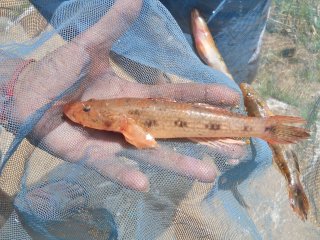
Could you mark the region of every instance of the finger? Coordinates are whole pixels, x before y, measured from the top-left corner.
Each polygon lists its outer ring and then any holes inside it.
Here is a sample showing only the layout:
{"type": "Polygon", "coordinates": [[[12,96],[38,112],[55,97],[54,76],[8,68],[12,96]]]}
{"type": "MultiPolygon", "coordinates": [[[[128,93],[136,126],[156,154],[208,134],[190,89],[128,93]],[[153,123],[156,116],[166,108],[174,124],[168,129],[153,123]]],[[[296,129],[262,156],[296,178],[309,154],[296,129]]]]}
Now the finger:
{"type": "Polygon", "coordinates": [[[87,49],[91,49],[99,47],[105,50],[110,50],[113,43],[125,32],[138,16],[142,6],[142,0],[117,0],[106,14],[94,25],[86,31],[78,36],[74,41],[83,46],[87,49]]]}
{"type": "Polygon", "coordinates": [[[159,148],[147,150],[140,151],[130,150],[121,153],[131,158],[146,162],[152,165],[158,166],[168,170],[170,170],[182,175],[196,179],[203,182],[213,182],[216,177],[216,172],[215,167],[213,163],[209,163],[187,156],[174,152],[170,149],[163,147],[159,147],[159,148]]]}
{"type": "Polygon", "coordinates": [[[248,147],[249,145],[245,142],[241,140],[227,139],[229,138],[223,139],[218,139],[198,138],[193,138],[189,139],[200,144],[208,147],[212,150],[214,150],[218,153],[225,156],[230,159],[241,159],[247,156],[248,147]]]}
{"type": "Polygon", "coordinates": [[[109,73],[95,81],[94,84],[87,89],[83,96],[83,100],[87,100],[91,98],[98,98],[102,99],[113,98],[126,97],[149,98],[160,98],[171,99],[183,102],[206,103],[214,105],[227,106],[235,106],[240,104],[240,93],[225,86],[220,84],[209,84],[187,83],[148,85],[138,83],[130,82],[120,78],[110,71],[109,73]]]}
{"type": "Polygon", "coordinates": [[[149,185],[149,181],[146,175],[141,172],[137,169],[135,169],[131,166],[124,164],[119,163],[119,159],[112,159],[91,159],[87,161],[86,165],[93,168],[97,171],[102,175],[110,179],[111,181],[116,182],[130,189],[138,191],[145,192],[149,191],[150,186],[149,185]]]}
{"type": "Polygon", "coordinates": [[[178,101],[192,102],[214,104],[212,105],[233,106],[238,105],[240,101],[240,93],[235,91],[231,89],[226,86],[218,84],[208,84],[186,83],[179,83],[175,84],[149,85],[146,86],[148,89],[150,97],[154,97],[155,98],[160,97],[165,98],[174,99],[178,101]]]}
{"type": "Polygon", "coordinates": [[[119,142],[124,140],[118,138],[110,133],[112,138],[111,140],[107,138],[105,132],[102,133],[95,131],[90,132],[89,134],[85,131],[81,129],[75,131],[75,127],[66,122],[48,134],[44,139],[44,143],[56,156],[68,161],[71,162],[84,164],[88,167],[93,169],[112,181],[119,183],[128,188],[145,192],[149,190],[149,181],[145,174],[142,173],[131,165],[122,162],[114,157],[116,152],[123,148],[119,142]],[[64,138],[64,142],[60,140],[64,138]]]}
{"type": "Polygon", "coordinates": [[[250,145],[243,141],[230,139],[217,139],[213,140],[207,139],[209,140],[201,139],[191,139],[194,141],[198,141],[198,143],[206,147],[204,151],[208,153],[209,155],[213,155],[217,165],[219,165],[219,169],[222,170],[231,166],[237,165],[242,162],[248,157],[250,145]]]}

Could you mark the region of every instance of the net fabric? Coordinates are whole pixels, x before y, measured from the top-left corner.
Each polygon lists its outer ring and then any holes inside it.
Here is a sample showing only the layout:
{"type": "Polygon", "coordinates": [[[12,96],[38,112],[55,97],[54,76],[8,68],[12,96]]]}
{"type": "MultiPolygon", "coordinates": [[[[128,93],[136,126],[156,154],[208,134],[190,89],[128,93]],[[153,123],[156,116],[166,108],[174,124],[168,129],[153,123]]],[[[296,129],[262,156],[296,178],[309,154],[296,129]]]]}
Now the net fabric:
{"type": "MultiPolygon", "coordinates": [[[[154,154],[152,150],[137,150],[123,145],[123,139],[112,135],[112,140],[103,138],[99,141],[93,133],[76,126],[63,127],[64,121],[61,117],[61,105],[68,101],[97,96],[117,97],[120,90],[132,94],[129,90],[135,90],[134,81],[151,85],[158,84],[155,89],[162,89],[160,84],[187,81],[222,84],[239,92],[237,85],[218,72],[206,66],[197,58],[179,26],[164,6],[159,1],[143,1],[142,5],[137,1],[122,5],[122,1],[68,1],[61,4],[54,13],[48,27],[38,36],[29,37],[18,23],[5,32],[1,42],[1,61],[7,69],[1,75],[1,81],[6,83],[21,62],[20,58],[35,58],[43,64],[31,64],[19,79],[23,79],[31,72],[37,72],[26,84],[18,83],[15,93],[18,97],[6,104],[10,106],[7,119],[2,122],[1,140],[2,164],[3,168],[0,181],[6,207],[0,214],[5,217],[1,223],[0,239],[247,239],[286,238],[289,230],[293,236],[316,239],[320,232],[309,222],[303,223],[294,217],[288,206],[284,181],[278,186],[281,176],[276,174],[271,165],[271,152],[266,143],[255,138],[250,145],[246,146],[247,154],[239,163],[227,162],[231,159],[216,148],[182,140],[159,141],[162,149],[154,154]],[[178,174],[174,171],[165,169],[153,163],[166,159],[175,159],[184,156],[210,163],[214,162],[220,174],[215,183],[205,183],[183,175],[183,168],[178,174]],[[92,30],[95,39],[100,39],[103,33],[110,37],[97,46],[101,53],[94,59],[96,53],[88,46],[89,51],[74,52],[70,46],[75,41],[78,45],[85,44],[86,35],[78,41],[77,37],[96,23],[105,15],[110,17],[107,22],[111,27],[92,30]],[[117,182],[117,177],[109,174],[120,172],[128,168],[132,174],[140,170],[150,178],[150,190],[145,194],[125,187],[117,182]],[[92,73],[89,65],[93,60],[98,67],[109,69],[103,79],[90,80],[87,75],[92,73]],[[114,42],[110,56],[111,72],[106,57],[109,45],[114,42]],[[53,51],[61,46],[66,48],[65,56],[53,51]],[[57,56],[60,61],[54,62],[52,56],[57,56]],[[67,151],[76,151],[72,154],[62,154],[67,151]],[[113,6],[122,6],[115,11],[113,6]],[[50,76],[42,80],[41,75],[50,76]],[[130,81],[121,83],[122,78],[130,81]],[[277,188],[275,198],[273,188],[277,188]]],[[[21,13],[29,5],[15,5],[14,10],[21,13]]],[[[147,97],[145,88],[138,88],[137,93],[141,97],[147,97]]],[[[195,93],[190,101],[202,101],[195,93]]],[[[169,95],[173,89],[167,88],[163,93],[169,95]]],[[[218,95],[224,100],[226,92],[218,95]]]]}

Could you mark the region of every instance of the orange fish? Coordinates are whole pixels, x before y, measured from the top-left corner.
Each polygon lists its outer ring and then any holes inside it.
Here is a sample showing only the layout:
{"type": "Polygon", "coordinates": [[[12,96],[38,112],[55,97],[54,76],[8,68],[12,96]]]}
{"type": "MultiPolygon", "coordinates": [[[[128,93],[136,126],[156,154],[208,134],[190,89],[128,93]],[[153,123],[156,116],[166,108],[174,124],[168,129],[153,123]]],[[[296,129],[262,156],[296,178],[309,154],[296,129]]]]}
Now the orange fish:
{"type": "Polygon", "coordinates": [[[138,148],[151,148],[156,146],[155,138],[219,138],[242,137],[259,137],[271,143],[294,143],[302,139],[309,137],[309,133],[305,129],[298,127],[284,125],[288,123],[303,123],[306,121],[300,117],[282,116],[274,116],[266,118],[249,117],[231,112],[227,110],[204,104],[181,103],[168,100],[159,99],[119,98],[120,99],[91,100],[66,104],[63,109],[64,113],[70,120],[83,126],[95,129],[118,132],[122,133],[127,141],[138,148]]]}
{"type": "MultiPolygon", "coordinates": [[[[275,162],[279,168],[282,174],[286,179],[288,186],[288,191],[290,204],[292,208],[298,215],[302,220],[306,220],[309,207],[309,203],[300,180],[300,172],[297,157],[295,152],[285,146],[281,145],[269,144],[273,152],[273,158],[275,162]]],[[[265,102],[249,84],[243,83],[240,85],[244,98],[244,102],[249,116],[256,117],[260,117],[267,118],[274,115],[265,102]]]]}
{"type": "Polygon", "coordinates": [[[229,78],[233,80],[232,76],[229,72],[227,67],[215,43],[214,39],[209,30],[206,22],[196,9],[193,9],[191,15],[191,20],[192,32],[196,48],[199,56],[205,63],[213,68],[226,74],[229,78]]]}
{"type": "MultiPolygon", "coordinates": [[[[281,172],[288,182],[288,189],[290,204],[292,208],[302,220],[306,220],[309,207],[309,203],[300,180],[300,174],[298,162],[295,152],[287,148],[286,146],[273,144],[269,141],[269,144],[273,152],[273,159],[278,166],[281,172]]],[[[233,78],[228,69],[219,51],[216,46],[214,39],[211,34],[204,19],[200,15],[198,11],[195,8],[192,12],[192,30],[195,41],[195,45],[198,53],[201,58],[205,63],[213,68],[222,72],[228,76],[233,80],[233,78]]],[[[240,85],[244,98],[245,107],[249,116],[254,117],[262,117],[264,118],[274,116],[274,115],[265,102],[254,90],[250,85],[244,83],[240,85]]]]}

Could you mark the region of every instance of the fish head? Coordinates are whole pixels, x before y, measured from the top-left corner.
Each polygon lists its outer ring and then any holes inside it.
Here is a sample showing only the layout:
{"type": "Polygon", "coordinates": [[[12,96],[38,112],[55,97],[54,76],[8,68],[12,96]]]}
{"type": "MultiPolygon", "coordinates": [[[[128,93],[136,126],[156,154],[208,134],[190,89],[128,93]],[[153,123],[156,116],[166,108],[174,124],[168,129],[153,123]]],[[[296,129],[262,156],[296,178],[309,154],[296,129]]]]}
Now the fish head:
{"type": "Polygon", "coordinates": [[[201,17],[199,11],[198,10],[194,8],[191,12],[191,18],[193,22],[196,18],[201,17]]]}
{"type": "Polygon", "coordinates": [[[94,118],[95,120],[99,114],[97,107],[96,108],[91,99],[87,101],[79,102],[73,102],[65,104],[63,108],[63,112],[65,116],[66,116],[72,121],[81,125],[90,127],[90,124],[94,118]]]}
{"type": "Polygon", "coordinates": [[[209,34],[211,35],[207,26],[205,19],[202,17],[197,9],[193,9],[191,13],[191,23],[193,35],[195,39],[195,40],[205,38],[209,34]]]}
{"type": "Polygon", "coordinates": [[[251,85],[246,83],[241,83],[240,86],[240,88],[242,92],[244,100],[244,103],[248,113],[250,114],[250,109],[251,109],[258,106],[257,95],[255,91],[251,85]]]}
{"type": "Polygon", "coordinates": [[[256,92],[252,86],[250,84],[246,83],[241,83],[240,86],[240,88],[244,97],[245,98],[250,99],[252,101],[258,97],[257,93],[256,92]]]}
{"type": "Polygon", "coordinates": [[[264,100],[254,89],[250,84],[244,83],[240,83],[240,88],[242,92],[244,100],[244,104],[248,113],[249,116],[260,117],[266,117],[270,115],[273,115],[271,111],[264,100]]]}
{"type": "MultiPolygon", "coordinates": [[[[216,54],[215,52],[218,51],[215,44],[211,33],[204,18],[202,17],[197,9],[193,9],[191,13],[191,21],[192,33],[196,49],[199,56],[207,65],[212,66],[216,66],[215,63],[217,60],[215,56],[216,54]]],[[[217,55],[220,55],[219,52],[217,55]]]]}

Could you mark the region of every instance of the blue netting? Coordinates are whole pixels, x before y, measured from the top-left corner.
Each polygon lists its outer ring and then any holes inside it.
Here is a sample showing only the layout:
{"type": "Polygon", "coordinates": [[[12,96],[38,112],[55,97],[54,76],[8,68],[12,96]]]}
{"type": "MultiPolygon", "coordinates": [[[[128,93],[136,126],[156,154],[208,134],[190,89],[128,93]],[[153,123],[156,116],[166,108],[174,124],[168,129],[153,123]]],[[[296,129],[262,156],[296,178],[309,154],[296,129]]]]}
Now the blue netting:
{"type": "MultiPolygon", "coordinates": [[[[46,7],[39,1],[32,1],[38,9],[50,22],[51,27],[44,29],[38,37],[21,39],[23,32],[5,33],[6,39],[2,39],[0,60],[5,71],[1,68],[0,79],[4,86],[23,58],[36,57],[38,62],[30,64],[19,80],[13,99],[5,99],[3,91],[0,106],[10,107],[7,119],[2,120],[2,179],[8,178],[6,172],[15,177],[5,181],[0,181],[2,190],[10,192],[13,197],[8,199],[15,208],[0,226],[0,239],[188,239],[270,239],[274,236],[283,236],[279,229],[285,224],[285,220],[277,222],[276,232],[272,231],[273,212],[279,206],[273,206],[275,200],[272,192],[260,190],[253,182],[263,183],[265,174],[271,167],[271,152],[266,142],[256,138],[244,146],[233,146],[228,153],[216,145],[210,146],[179,139],[159,141],[161,150],[138,150],[126,144],[121,136],[110,133],[101,133],[70,124],[62,115],[62,106],[68,101],[95,98],[122,97],[155,97],[173,98],[176,93],[178,101],[215,103],[222,106],[232,93],[241,96],[238,85],[223,74],[203,64],[194,51],[187,28],[191,7],[198,6],[207,18],[223,55],[238,83],[246,80],[250,81],[256,69],[256,59],[270,1],[214,1],[209,6],[208,1],[188,1],[189,5],[177,8],[173,1],[162,1],[170,10],[155,0],[136,1],[114,1],[99,0],[91,1],[73,0],[52,2],[46,7]],[[208,89],[193,85],[189,88],[176,83],[186,81],[202,84],[217,84],[222,87],[219,91],[211,93],[208,89]],[[213,166],[219,174],[214,182],[209,172],[198,177],[205,166],[213,166]],[[141,192],[133,190],[142,186],[142,173],[150,180],[149,192],[141,192]],[[263,211],[263,206],[269,207],[269,216],[265,214],[260,219],[259,212],[263,211]],[[91,32],[106,16],[111,16],[108,21],[91,32]],[[87,44],[88,32],[94,37],[87,44]],[[123,2],[125,6],[112,11],[123,2]],[[218,12],[211,13],[216,7],[218,12]]],[[[241,99],[232,110],[244,113],[243,104],[241,99]]],[[[311,223],[304,223],[303,228],[312,229],[311,223]]],[[[314,230],[312,237],[320,233],[314,230]]]]}

